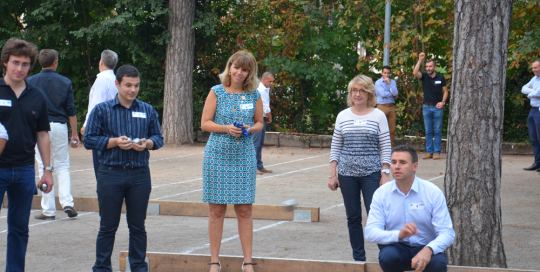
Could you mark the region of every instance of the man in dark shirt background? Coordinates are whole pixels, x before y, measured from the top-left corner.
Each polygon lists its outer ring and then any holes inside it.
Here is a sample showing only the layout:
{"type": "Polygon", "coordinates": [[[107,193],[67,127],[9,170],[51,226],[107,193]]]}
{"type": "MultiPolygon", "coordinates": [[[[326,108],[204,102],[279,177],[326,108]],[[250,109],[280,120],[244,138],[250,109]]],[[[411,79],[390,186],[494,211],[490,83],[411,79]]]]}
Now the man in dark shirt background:
{"type": "MultiPolygon", "coordinates": [[[[42,67],[41,73],[28,78],[27,82],[37,87],[42,90],[47,98],[48,115],[50,124],[50,130],[49,134],[53,156],[54,166],[57,172],[58,180],[57,184],[59,195],[59,201],[63,208],[65,213],[70,217],[77,217],[77,212],[73,209],[74,204],[71,192],[70,165],[68,148],[69,144],[67,122],[69,122],[71,127],[71,141],[78,141],[74,148],[78,147],[79,140],[77,127],[76,110],[72,86],[72,82],[67,78],[55,72],[58,66],[58,52],[51,49],[45,49],[40,51],[38,59],[42,67]]],[[[41,201],[42,209],[42,213],[34,216],[34,218],[44,220],[54,220],[56,209],[54,187],[49,194],[44,193],[41,201]]],[[[40,177],[43,175],[43,164],[38,148],[36,148],[36,156],[40,177]]]]}
{"type": "Polygon", "coordinates": [[[426,60],[426,72],[423,73],[419,72],[420,66],[425,58],[425,53],[421,52],[419,56],[419,59],[412,74],[422,81],[424,95],[423,104],[423,113],[426,133],[425,138],[427,154],[424,157],[424,159],[440,159],[440,155],[442,143],[442,135],[443,115],[444,113],[443,108],[448,97],[448,93],[444,76],[435,72],[436,66],[435,60],[426,60]],[[435,140],[433,143],[433,136],[434,135],[435,140]]]}
{"type": "Polygon", "coordinates": [[[28,243],[29,219],[33,197],[36,190],[34,160],[36,142],[41,153],[44,167],[44,173],[38,186],[44,183],[48,184],[47,193],[53,188],[52,168],[50,164],[50,155],[49,124],[46,99],[42,91],[24,80],[36,61],[38,52],[36,46],[23,40],[13,38],[8,40],[2,49],[1,56],[4,78],[0,79],[0,121],[5,127],[9,139],[0,158],[0,195],[4,196],[7,190],[8,202],[8,210],[7,221],[8,229],[7,240],[6,271],[25,271],[25,257],[28,243]]]}

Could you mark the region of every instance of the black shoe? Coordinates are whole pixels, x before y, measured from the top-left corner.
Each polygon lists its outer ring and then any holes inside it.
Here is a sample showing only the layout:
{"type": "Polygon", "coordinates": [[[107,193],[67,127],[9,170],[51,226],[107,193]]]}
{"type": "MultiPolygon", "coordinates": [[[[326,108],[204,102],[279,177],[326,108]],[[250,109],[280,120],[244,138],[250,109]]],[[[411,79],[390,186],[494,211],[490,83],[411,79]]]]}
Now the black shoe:
{"type": "Polygon", "coordinates": [[[64,211],[68,216],[68,217],[72,218],[77,216],[79,214],[73,209],[74,208],[70,206],[66,206],[65,208],[64,206],[64,211]]]}
{"type": "Polygon", "coordinates": [[[538,172],[540,172],[540,168],[535,170],[538,172]]]}
{"type": "Polygon", "coordinates": [[[523,168],[523,170],[530,171],[540,169],[540,165],[534,164],[529,167],[525,168],[523,168]]]}

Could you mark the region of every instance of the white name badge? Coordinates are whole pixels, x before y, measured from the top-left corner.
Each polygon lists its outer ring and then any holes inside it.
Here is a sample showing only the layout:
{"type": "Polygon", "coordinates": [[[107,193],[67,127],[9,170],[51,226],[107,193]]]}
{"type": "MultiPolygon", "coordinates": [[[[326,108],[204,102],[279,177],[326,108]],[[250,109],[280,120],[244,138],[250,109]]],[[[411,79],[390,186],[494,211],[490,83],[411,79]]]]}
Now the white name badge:
{"type": "Polygon", "coordinates": [[[0,99],[0,106],[2,106],[11,107],[12,105],[12,101],[10,100],[4,100],[0,99]]]}
{"type": "Polygon", "coordinates": [[[251,104],[241,104],[241,108],[242,110],[246,110],[253,109],[254,107],[254,105],[250,103],[251,104]]]}
{"type": "Polygon", "coordinates": [[[435,81],[435,84],[441,84],[441,81],[435,81]]]}
{"type": "Polygon", "coordinates": [[[413,203],[409,204],[409,209],[412,210],[423,210],[424,208],[424,204],[422,203],[413,203]]]}
{"type": "Polygon", "coordinates": [[[146,113],[142,112],[132,112],[132,117],[137,118],[146,118],[146,113]]]}
{"type": "Polygon", "coordinates": [[[355,120],[354,123],[354,125],[361,125],[359,126],[363,125],[366,125],[367,123],[367,121],[365,120],[355,120]]]}

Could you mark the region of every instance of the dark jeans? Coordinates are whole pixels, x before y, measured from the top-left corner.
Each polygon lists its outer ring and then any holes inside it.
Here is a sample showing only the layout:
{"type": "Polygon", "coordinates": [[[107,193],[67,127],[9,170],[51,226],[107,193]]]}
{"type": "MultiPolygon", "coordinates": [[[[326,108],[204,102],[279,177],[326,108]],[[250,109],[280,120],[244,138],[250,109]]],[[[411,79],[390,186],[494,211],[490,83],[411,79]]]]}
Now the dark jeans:
{"type": "Polygon", "coordinates": [[[97,192],[99,205],[100,223],[100,228],[96,243],[96,261],[92,271],[112,271],[111,262],[111,256],[114,244],[115,236],[120,220],[122,205],[125,198],[127,224],[129,229],[129,259],[131,271],[144,272],[148,271],[148,267],[144,260],[145,259],[147,244],[147,235],[145,229],[145,221],[149,197],[151,190],[151,180],[149,168],[145,167],[125,170],[101,165],[98,172],[97,187],[97,192]]]}
{"type": "Polygon", "coordinates": [[[93,164],[94,168],[95,176],[97,181],[98,174],[98,171],[100,164],[99,160],[98,151],[94,149],[92,149],[93,164]]]}
{"type": "Polygon", "coordinates": [[[265,132],[267,123],[267,118],[264,118],[264,122],[263,123],[264,125],[263,130],[259,131],[261,132],[253,133],[252,135],[255,151],[256,151],[257,169],[261,169],[264,168],[263,163],[261,159],[262,155],[262,149],[264,145],[265,136],[265,132]]]}
{"type": "Polygon", "coordinates": [[[538,108],[531,108],[527,120],[528,126],[528,130],[530,138],[533,148],[535,160],[534,163],[538,165],[540,164],[540,112],[538,108]]]}
{"type": "Polygon", "coordinates": [[[338,176],[339,181],[346,211],[350,242],[353,252],[353,257],[355,261],[366,261],[364,246],[364,239],[362,223],[362,213],[360,193],[362,192],[365,207],[368,215],[374,192],[378,189],[381,177],[381,173],[378,171],[367,176],[362,177],[338,176]]]}
{"type": "Polygon", "coordinates": [[[423,114],[425,126],[425,130],[426,134],[425,137],[426,141],[426,152],[432,155],[441,153],[442,143],[442,132],[444,109],[439,109],[435,106],[423,105],[423,106],[423,114]],[[435,139],[433,142],[433,135],[435,139]]]}
{"type": "Polygon", "coordinates": [[[25,271],[25,257],[27,249],[29,234],[29,220],[34,191],[36,187],[35,180],[35,172],[34,165],[29,166],[15,167],[0,167],[0,195],[3,197],[7,190],[8,204],[7,224],[8,228],[7,241],[6,266],[6,271],[10,271],[20,272],[25,271]]]}
{"type": "MultiPolygon", "coordinates": [[[[380,250],[379,257],[380,268],[385,272],[400,272],[414,270],[411,266],[412,260],[425,246],[411,246],[401,243],[393,243],[395,244],[383,245],[379,245],[380,250]]],[[[430,262],[422,272],[447,272],[447,255],[443,252],[431,256],[430,262]]]]}

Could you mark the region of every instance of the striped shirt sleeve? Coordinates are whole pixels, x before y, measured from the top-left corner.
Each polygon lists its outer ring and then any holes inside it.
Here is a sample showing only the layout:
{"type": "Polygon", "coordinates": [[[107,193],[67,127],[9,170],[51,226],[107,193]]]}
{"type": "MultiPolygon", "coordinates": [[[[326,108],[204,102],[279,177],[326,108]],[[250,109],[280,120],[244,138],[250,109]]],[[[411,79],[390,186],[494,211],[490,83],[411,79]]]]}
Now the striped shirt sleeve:
{"type": "Polygon", "coordinates": [[[379,143],[381,151],[381,161],[383,164],[386,163],[390,164],[391,160],[391,143],[388,122],[385,115],[381,112],[379,119],[379,143]]]}
{"type": "Polygon", "coordinates": [[[335,127],[331,145],[331,147],[330,162],[335,161],[339,163],[339,157],[342,151],[344,142],[343,137],[340,126],[340,114],[336,119],[335,127]]]}

